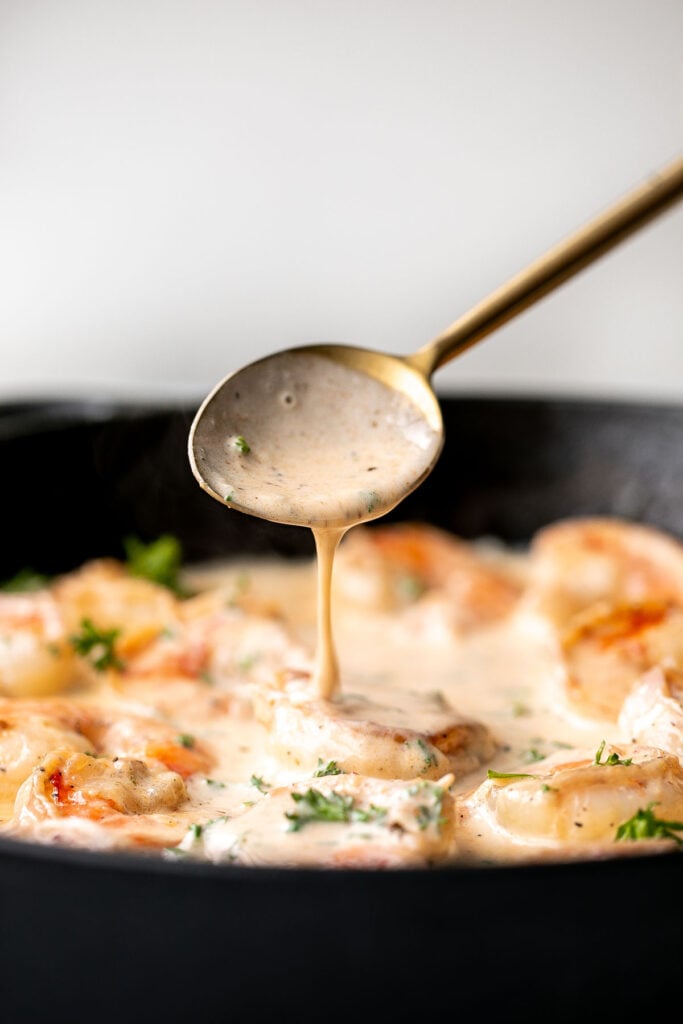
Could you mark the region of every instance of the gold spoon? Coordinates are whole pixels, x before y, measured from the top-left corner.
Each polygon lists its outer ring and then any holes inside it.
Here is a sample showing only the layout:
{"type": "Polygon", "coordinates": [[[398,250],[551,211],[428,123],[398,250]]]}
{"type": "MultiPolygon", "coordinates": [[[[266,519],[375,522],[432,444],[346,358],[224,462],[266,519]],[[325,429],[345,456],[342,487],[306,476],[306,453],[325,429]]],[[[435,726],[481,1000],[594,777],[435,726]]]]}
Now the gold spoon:
{"type": "Polygon", "coordinates": [[[501,286],[428,344],[406,357],[346,345],[322,344],[297,347],[265,357],[225,377],[206,398],[194,418],[189,437],[190,467],[202,488],[218,500],[241,511],[277,522],[319,528],[341,529],[385,514],[418,486],[435,465],[444,444],[441,410],[430,380],[436,370],[522,312],[661,213],[683,196],[683,158],[677,159],[501,286]]]}

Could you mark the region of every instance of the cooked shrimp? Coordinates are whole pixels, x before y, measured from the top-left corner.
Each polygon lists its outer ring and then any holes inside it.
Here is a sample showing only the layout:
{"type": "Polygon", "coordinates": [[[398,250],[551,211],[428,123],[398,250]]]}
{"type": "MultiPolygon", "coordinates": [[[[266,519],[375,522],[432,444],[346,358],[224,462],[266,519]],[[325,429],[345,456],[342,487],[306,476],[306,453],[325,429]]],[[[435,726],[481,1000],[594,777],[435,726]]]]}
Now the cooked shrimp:
{"type": "Polygon", "coordinates": [[[161,635],[138,657],[129,659],[126,670],[127,676],[156,675],[208,677],[212,683],[238,691],[245,681],[271,680],[284,669],[310,668],[311,656],[293,637],[281,620],[248,613],[237,607],[226,607],[219,593],[188,600],[181,610],[180,621],[175,627],[161,635]]]}
{"type": "Polygon", "coordinates": [[[634,742],[658,747],[683,758],[683,671],[660,663],[647,671],[633,687],[624,702],[619,715],[618,724],[623,734],[634,742]]]}
{"type": "Polygon", "coordinates": [[[136,758],[157,762],[186,778],[198,772],[206,772],[214,764],[214,758],[201,740],[149,715],[136,715],[115,707],[99,712],[88,704],[75,701],[41,701],[0,701],[0,800],[13,799],[17,789],[38,762],[57,748],[118,758],[136,758]]]}
{"type": "Polygon", "coordinates": [[[650,668],[660,663],[683,667],[683,607],[662,601],[603,608],[593,606],[584,613],[575,617],[560,646],[565,668],[566,697],[570,705],[582,714],[615,722],[624,700],[637,680],[650,668]]]}
{"type": "Polygon", "coordinates": [[[168,589],[145,579],[131,577],[123,564],[109,558],[87,562],[82,568],[59,579],[51,587],[70,635],[78,634],[85,620],[89,620],[100,630],[116,630],[116,653],[123,662],[146,646],[155,638],[178,622],[180,602],[168,589]]]}
{"type": "Polygon", "coordinates": [[[48,590],[27,594],[0,594],[0,694],[15,697],[25,697],[49,695],[66,689],[78,678],[78,668],[72,647],[69,643],[58,605],[48,590]]]}
{"type": "Polygon", "coordinates": [[[331,701],[318,698],[309,681],[298,679],[283,683],[280,687],[263,687],[255,693],[255,715],[266,726],[271,751],[284,763],[301,770],[313,772],[320,763],[334,760],[346,771],[386,779],[437,778],[448,772],[466,774],[493,756],[497,744],[483,723],[460,715],[439,693],[403,692],[395,702],[383,703],[367,693],[346,693],[331,701]]]}
{"type": "Polygon", "coordinates": [[[214,762],[214,758],[201,741],[194,736],[180,731],[169,723],[147,715],[136,715],[114,708],[110,714],[98,714],[94,712],[81,725],[82,732],[88,737],[95,752],[111,757],[136,758],[156,761],[185,778],[197,772],[207,772],[214,762]]]}
{"type": "Polygon", "coordinates": [[[485,554],[485,549],[463,541],[437,528],[421,524],[404,523],[381,526],[359,527],[349,533],[340,546],[335,571],[335,591],[345,601],[379,611],[394,611],[416,606],[428,598],[434,608],[436,595],[442,600],[451,633],[466,631],[501,619],[511,612],[523,590],[519,567],[510,560],[485,554]]]}
{"type": "Polygon", "coordinates": [[[650,526],[607,517],[580,517],[559,522],[540,530],[535,536],[530,547],[530,583],[525,603],[562,631],[575,614],[597,604],[622,605],[672,601],[683,603],[683,545],[677,539],[650,526]]]}
{"type": "Polygon", "coordinates": [[[252,807],[233,819],[222,818],[202,826],[193,826],[179,845],[179,852],[217,862],[233,861],[246,864],[314,865],[353,868],[394,868],[428,865],[452,853],[454,829],[453,799],[449,791],[453,776],[448,775],[436,781],[413,779],[400,782],[377,780],[351,773],[308,780],[271,790],[252,807]]]}
{"type": "Polygon", "coordinates": [[[82,752],[92,748],[89,739],[79,730],[77,716],[66,706],[56,706],[46,702],[44,709],[36,702],[4,702],[0,706],[0,802],[13,801],[19,788],[34,768],[50,751],[60,747],[82,752]]]}
{"type": "MultiPolygon", "coordinates": [[[[167,814],[178,809],[187,798],[187,791],[180,774],[131,758],[108,759],[59,748],[51,752],[23,783],[17,794],[14,817],[6,830],[12,834],[49,841],[54,837],[55,822],[59,823],[59,840],[68,839],[69,830],[64,819],[76,818],[91,824],[102,824],[111,838],[107,844],[117,845],[116,833],[124,832],[127,845],[164,846],[175,841],[183,825],[167,814]],[[130,817],[138,819],[131,824],[130,817]]],[[[80,835],[77,827],[73,835],[80,835]]]]}
{"type": "Polygon", "coordinates": [[[477,816],[495,831],[502,831],[515,842],[560,848],[568,855],[577,846],[600,843],[607,844],[614,855],[620,850],[611,848],[620,827],[640,812],[654,806],[657,818],[683,821],[683,769],[677,758],[659,749],[626,744],[602,744],[597,752],[563,751],[533,765],[532,773],[527,769],[488,778],[462,800],[463,809],[477,816]]]}

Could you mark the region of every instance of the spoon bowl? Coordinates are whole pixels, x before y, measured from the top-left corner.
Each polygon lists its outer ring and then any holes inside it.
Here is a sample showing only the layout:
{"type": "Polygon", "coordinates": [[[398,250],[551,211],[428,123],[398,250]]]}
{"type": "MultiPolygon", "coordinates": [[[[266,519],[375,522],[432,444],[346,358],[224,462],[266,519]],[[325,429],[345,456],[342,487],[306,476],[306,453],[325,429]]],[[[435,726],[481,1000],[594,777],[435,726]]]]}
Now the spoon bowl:
{"type": "Polygon", "coordinates": [[[189,457],[196,477],[207,492],[235,509],[283,524],[333,528],[348,526],[384,515],[421,482],[431,470],[443,447],[443,428],[440,406],[427,378],[406,359],[357,347],[333,344],[319,344],[290,349],[264,358],[224,378],[205,399],[194,420],[189,457]]]}

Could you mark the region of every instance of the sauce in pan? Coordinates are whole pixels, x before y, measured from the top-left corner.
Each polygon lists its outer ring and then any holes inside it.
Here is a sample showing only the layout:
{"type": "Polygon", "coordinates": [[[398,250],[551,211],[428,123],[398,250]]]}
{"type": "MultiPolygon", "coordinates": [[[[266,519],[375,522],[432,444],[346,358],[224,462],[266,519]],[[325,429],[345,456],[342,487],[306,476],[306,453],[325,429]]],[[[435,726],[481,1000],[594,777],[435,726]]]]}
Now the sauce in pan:
{"type": "Polygon", "coordinates": [[[92,562],[32,593],[3,594],[0,601],[0,794],[4,834],[35,841],[231,863],[377,868],[618,856],[673,849],[683,834],[683,709],[683,553],[678,541],[648,527],[615,520],[583,520],[552,524],[520,552],[491,541],[466,542],[421,524],[360,525],[341,539],[331,590],[342,686],[329,697],[321,685],[317,574],[315,562],[236,561],[227,565],[185,567],[182,596],[110,560],[92,562]]]}

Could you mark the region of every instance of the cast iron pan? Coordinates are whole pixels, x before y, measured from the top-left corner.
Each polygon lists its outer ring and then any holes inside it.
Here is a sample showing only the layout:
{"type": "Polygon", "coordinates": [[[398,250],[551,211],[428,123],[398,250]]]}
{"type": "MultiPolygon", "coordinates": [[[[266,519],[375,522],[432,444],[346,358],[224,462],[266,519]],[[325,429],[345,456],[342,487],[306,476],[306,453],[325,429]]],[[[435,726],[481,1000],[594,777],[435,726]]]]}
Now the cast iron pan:
{"type": "MultiPolygon", "coordinates": [[[[150,1024],[282,1021],[286,1024],[444,1019],[523,1020],[648,1019],[679,995],[680,923],[683,918],[683,862],[677,854],[591,863],[374,872],[227,867],[43,847],[0,840],[0,1021],[54,1024],[150,1024]]],[[[191,474],[185,448],[195,407],[28,402],[0,407],[0,468],[2,480],[0,579],[28,566],[49,574],[69,570],[92,556],[122,555],[121,539],[132,532],[146,540],[171,531],[182,540],[187,561],[246,552],[290,555],[313,554],[309,531],[266,523],[223,508],[200,490],[191,474]]],[[[422,518],[469,538],[488,534],[522,545],[541,525],[570,514],[614,514],[635,518],[683,536],[683,408],[623,402],[443,396],[447,444],[434,473],[389,518],[422,518]]]]}

